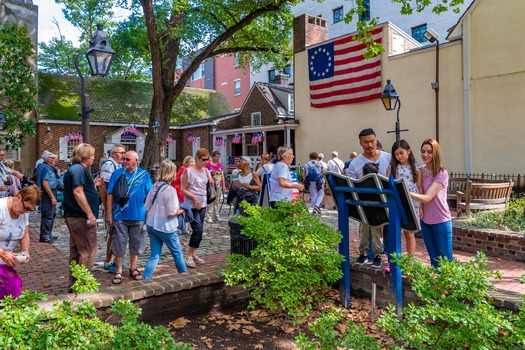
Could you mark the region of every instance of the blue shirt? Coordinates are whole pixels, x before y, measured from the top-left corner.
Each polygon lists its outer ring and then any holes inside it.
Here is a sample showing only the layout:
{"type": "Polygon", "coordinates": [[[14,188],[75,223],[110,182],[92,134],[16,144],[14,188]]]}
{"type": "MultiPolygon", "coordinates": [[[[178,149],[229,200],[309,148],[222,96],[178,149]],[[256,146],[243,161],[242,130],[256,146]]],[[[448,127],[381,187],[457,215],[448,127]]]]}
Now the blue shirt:
{"type": "Polygon", "coordinates": [[[99,195],[97,191],[93,180],[90,174],[82,164],[74,163],[64,175],[64,199],[63,203],[65,208],[64,213],[64,217],[87,218],[87,214],[83,210],[77,202],[73,193],[74,189],[79,186],[83,186],[83,189],[85,196],[94,216],[98,218],[99,208],[99,195]]]}
{"type": "Polygon", "coordinates": [[[145,170],[139,167],[133,172],[128,172],[123,166],[122,168],[115,170],[111,176],[107,189],[107,194],[112,194],[113,189],[117,180],[121,174],[125,174],[127,180],[129,199],[127,203],[122,207],[116,203],[113,203],[113,220],[131,220],[144,221],[146,217],[146,212],[144,204],[148,193],[152,187],[151,179],[149,173],[145,170]]]}
{"type": "Polygon", "coordinates": [[[37,184],[39,188],[43,189],[43,188],[42,184],[44,180],[48,180],[48,184],[51,189],[55,189],[57,188],[59,183],[58,179],[58,175],[56,169],[46,163],[41,163],[43,164],[39,165],[37,179],[37,184]]]}

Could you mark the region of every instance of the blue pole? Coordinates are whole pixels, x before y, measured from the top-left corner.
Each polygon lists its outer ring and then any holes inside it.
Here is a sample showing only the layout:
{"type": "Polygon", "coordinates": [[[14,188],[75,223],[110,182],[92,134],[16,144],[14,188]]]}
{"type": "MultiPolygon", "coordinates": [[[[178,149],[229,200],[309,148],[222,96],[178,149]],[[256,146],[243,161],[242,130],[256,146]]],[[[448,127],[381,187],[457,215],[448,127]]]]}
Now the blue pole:
{"type": "Polygon", "coordinates": [[[401,217],[403,209],[398,206],[398,200],[396,200],[396,195],[398,195],[393,182],[393,177],[390,178],[391,188],[393,189],[392,194],[388,194],[389,220],[389,237],[387,250],[388,254],[388,259],[390,263],[390,290],[396,306],[396,312],[400,321],[401,321],[402,303],[403,298],[402,287],[402,275],[401,271],[398,267],[397,263],[390,262],[392,254],[401,255],[402,252],[401,247],[401,217]]]}
{"type": "Polygon", "coordinates": [[[345,259],[341,264],[343,275],[342,279],[340,281],[340,301],[345,308],[349,308],[351,304],[350,299],[350,250],[349,227],[349,211],[348,207],[345,203],[345,193],[338,190],[337,194],[338,216],[338,228],[342,235],[342,239],[339,245],[339,253],[343,255],[345,259]]]}

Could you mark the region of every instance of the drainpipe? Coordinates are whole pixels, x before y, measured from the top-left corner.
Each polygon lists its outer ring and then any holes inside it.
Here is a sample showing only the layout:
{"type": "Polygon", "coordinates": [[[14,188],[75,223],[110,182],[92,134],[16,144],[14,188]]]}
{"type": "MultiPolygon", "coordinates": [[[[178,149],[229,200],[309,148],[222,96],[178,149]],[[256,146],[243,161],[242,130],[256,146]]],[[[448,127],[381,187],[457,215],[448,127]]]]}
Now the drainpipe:
{"type": "Polygon", "coordinates": [[[465,173],[473,173],[472,132],[472,113],[471,106],[472,108],[471,93],[471,49],[471,15],[469,11],[463,23],[462,47],[463,51],[463,71],[464,115],[464,143],[465,165],[465,173]]]}

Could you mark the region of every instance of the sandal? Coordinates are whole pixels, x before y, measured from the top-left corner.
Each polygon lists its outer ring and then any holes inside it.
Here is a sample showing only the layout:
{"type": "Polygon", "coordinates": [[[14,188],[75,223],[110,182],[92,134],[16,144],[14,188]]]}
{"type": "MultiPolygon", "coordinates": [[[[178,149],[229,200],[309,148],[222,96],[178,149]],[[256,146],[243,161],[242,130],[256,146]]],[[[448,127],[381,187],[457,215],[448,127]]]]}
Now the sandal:
{"type": "Polygon", "coordinates": [[[130,272],[129,275],[132,279],[137,280],[142,280],[142,274],[137,270],[139,269],[135,269],[131,270],[130,268],[130,272]]]}
{"type": "Polygon", "coordinates": [[[121,284],[122,282],[122,274],[120,273],[115,273],[115,275],[113,279],[112,278],[112,283],[115,284],[121,284]]]}

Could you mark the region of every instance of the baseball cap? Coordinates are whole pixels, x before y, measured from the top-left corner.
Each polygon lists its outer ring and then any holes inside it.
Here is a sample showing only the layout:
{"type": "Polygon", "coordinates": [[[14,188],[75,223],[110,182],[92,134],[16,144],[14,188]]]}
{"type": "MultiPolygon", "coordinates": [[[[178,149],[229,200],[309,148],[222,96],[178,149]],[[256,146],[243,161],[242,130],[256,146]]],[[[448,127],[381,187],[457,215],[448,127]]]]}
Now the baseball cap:
{"type": "Polygon", "coordinates": [[[331,154],[336,157],[338,157],[338,152],[336,151],[332,151],[332,153],[331,154]]]}
{"type": "Polygon", "coordinates": [[[55,154],[49,151],[44,151],[41,158],[44,160],[46,160],[48,158],[55,158],[59,157],[55,154]]]}

